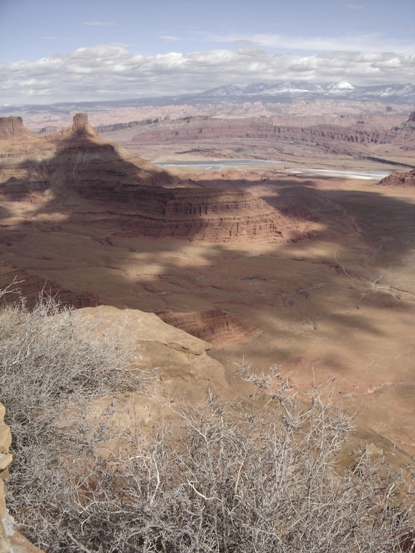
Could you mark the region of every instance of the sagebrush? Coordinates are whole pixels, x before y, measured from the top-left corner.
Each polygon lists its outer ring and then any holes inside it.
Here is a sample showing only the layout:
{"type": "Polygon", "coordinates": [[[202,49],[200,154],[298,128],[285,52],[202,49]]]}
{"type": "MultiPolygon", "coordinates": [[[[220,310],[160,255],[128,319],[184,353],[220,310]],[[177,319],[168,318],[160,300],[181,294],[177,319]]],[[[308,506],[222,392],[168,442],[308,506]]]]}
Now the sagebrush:
{"type": "MultiPolygon", "coordinates": [[[[363,447],[347,467],[338,465],[338,453],[353,431],[350,418],[340,410],[326,405],[316,390],[307,406],[295,399],[282,385],[263,406],[223,403],[210,395],[198,406],[185,405],[175,410],[181,427],[169,428],[160,423],[151,441],[141,435],[139,420],[131,419],[130,429],[113,428],[112,410],[122,408],[116,398],[96,426],[88,426],[88,406],[92,397],[135,387],[135,379],[131,379],[114,346],[90,343],[83,329],[81,335],[72,314],[47,299],[30,313],[21,305],[0,312],[1,400],[6,405],[15,440],[13,471],[10,481],[10,504],[26,535],[48,552],[74,552],[131,553],[135,552],[202,553],[339,553],[404,551],[404,539],[414,529],[411,470],[394,471],[383,458],[374,460],[363,447]],[[66,409],[76,404],[77,416],[70,425],[64,423],[66,409]]],[[[252,379],[261,385],[263,378],[252,379]]]]}

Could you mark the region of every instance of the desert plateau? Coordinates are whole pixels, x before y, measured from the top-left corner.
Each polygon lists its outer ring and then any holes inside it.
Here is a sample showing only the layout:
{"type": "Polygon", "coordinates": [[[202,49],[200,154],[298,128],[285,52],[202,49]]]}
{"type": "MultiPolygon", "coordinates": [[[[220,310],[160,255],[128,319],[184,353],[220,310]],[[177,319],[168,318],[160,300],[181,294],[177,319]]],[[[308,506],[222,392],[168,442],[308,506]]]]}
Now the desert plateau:
{"type": "MultiPolygon", "coordinates": [[[[237,367],[248,367],[255,374],[266,374],[272,366],[298,399],[307,403],[311,389],[319,386],[336,406],[346,410],[355,420],[354,444],[363,443],[398,466],[409,463],[415,454],[415,348],[413,339],[415,322],[415,115],[405,104],[317,101],[280,103],[240,102],[94,108],[89,115],[66,106],[52,110],[29,108],[0,119],[0,289],[17,288],[31,309],[42,292],[75,307],[74,315],[84,324],[93,321],[99,336],[106,337],[118,327],[124,342],[134,345],[130,363],[138,370],[157,372],[148,392],[134,395],[134,412],[150,436],[160,418],[173,418],[169,405],[198,404],[209,391],[230,402],[267,402],[267,392],[255,400],[253,385],[242,379],[237,367]]],[[[97,417],[108,405],[108,398],[95,403],[97,417]]],[[[130,418],[121,410],[117,423],[128,426],[130,418]]],[[[7,293],[2,300],[15,301],[17,294],[7,293]]],[[[124,396],[119,393],[114,401],[121,406],[124,396]]]]}
{"type": "MultiPolygon", "coordinates": [[[[415,210],[414,173],[410,171],[415,147],[415,120],[407,105],[382,106],[341,102],[329,118],[332,104],[299,102],[294,104],[242,104],[114,108],[74,117],[72,125],[61,131],[70,114],[25,113],[24,125],[20,117],[2,118],[0,127],[2,212],[0,253],[2,287],[18,277],[23,293],[32,300],[44,286],[78,308],[99,305],[146,312],[210,344],[208,355],[224,367],[226,383],[236,396],[247,386],[237,381],[236,366],[243,361],[259,372],[276,363],[301,396],[314,384],[331,381],[343,406],[358,413],[359,423],[412,456],[415,452],[414,361],[413,329],[415,313],[415,210]],[[133,115],[142,120],[127,123],[133,115]]],[[[160,365],[157,355],[145,362],[160,365]]]]}

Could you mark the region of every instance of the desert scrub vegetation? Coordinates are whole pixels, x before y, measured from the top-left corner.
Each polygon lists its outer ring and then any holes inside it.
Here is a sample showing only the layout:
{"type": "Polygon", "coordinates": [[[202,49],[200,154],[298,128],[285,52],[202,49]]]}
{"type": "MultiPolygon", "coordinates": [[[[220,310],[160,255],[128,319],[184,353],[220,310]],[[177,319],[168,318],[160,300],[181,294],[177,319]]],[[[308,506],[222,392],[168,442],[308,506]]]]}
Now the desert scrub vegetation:
{"type": "Polygon", "coordinates": [[[170,428],[159,421],[151,439],[142,436],[139,418],[134,419],[134,409],[124,406],[131,414],[131,425],[117,428],[112,414],[123,406],[115,396],[97,422],[90,424],[89,407],[93,398],[136,388],[140,383],[126,368],[126,360],[111,340],[101,343],[80,329],[70,310],[62,309],[48,297],[30,312],[21,304],[0,310],[0,346],[1,352],[0,399],[6,406],[14,439],[14,460],[9,485],[9,505],[25,534],[46,552],[96,553],[320,553],[389,552],[404,551],[414,527],[411,470],[394,470],[383,458],[375,459],[363,447],[347,467],[338,464],[338,454],[354,430],[347,414],[324,403],[317,389],[312,393],[308,405],[298,401],[283,382],[275,369],[266,375],[253,375],[246,369],[240,373],[268,395],[265,402],[249,405],[225,403],[210,395],[197,406],[183,405],[175,408],[178,424],[170,428]]]}

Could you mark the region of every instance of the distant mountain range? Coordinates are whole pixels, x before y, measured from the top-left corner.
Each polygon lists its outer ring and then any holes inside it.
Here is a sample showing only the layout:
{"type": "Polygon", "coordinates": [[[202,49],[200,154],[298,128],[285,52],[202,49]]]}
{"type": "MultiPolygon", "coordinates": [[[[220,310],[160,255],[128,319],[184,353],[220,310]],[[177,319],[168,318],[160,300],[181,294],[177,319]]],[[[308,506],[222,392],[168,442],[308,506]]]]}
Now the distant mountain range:
{"type": "Polygon", "coordinates": [[[393,84],[362,86],[356,86],[344,81],[333,83],[314,83],[303,81],[283,81],[272,83],[254,83],[246,85],[232,84],[219,87],[198,93],[170,96],[143,98],[134,98],[118,100],[109,100],[70,102],[62,102],[46,106],[38,105],[15,106],[11,105],[0,105],[0,113],[14,112],[21,108],[30,109],[37,112],[48,111],[84,110],[95,109],[99,107],[129,107],[179,105],[188,104],[221,103],[225,101],[238,103],[259,101],[277,103],[288,103],[298,100],[322,100],[335,99],[344,101],[371,102],[411,105],[415,105],[415,84],[393,84]]]}
{"type": "Polygon", "coordinates": [[[337,99],[359,101],[373,101],[389,103],[415,104],[415,85],[411,84],[395,85],[391,84],[387,85],[355,86],[345,81],[327,84],[319,84],[301,81],[292,81],[290,82],[262,83],[255,83],[247,85],[228,85],[209,90],[198,95],[199,98],[220,99],[240,99],[244,101],[257,100],[276,102],[287,102],[297,99],[337,99]]]}

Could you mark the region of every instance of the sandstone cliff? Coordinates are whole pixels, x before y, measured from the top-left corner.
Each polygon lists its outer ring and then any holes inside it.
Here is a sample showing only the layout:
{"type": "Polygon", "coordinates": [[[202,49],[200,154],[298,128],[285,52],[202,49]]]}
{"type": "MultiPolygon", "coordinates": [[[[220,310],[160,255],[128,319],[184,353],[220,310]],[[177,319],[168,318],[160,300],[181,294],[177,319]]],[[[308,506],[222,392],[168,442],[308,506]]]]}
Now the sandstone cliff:
{"type": "MultiPolygon", "coordinates": [[[[129,155],[115,146],[104,142],[89,124],[86,114],[76,114],[71,127],[52,136],[42,137],[30,135],[24,140],[17,140],[15,135],[4,141],[0,150],[0,196],[6,201],[28,201],[41,204],[46,200],[62,207],[73,193],[105,207],[102,219],[125,234],[158,237],[171,237],[218,242],[235,241],[288,241],[293,227],[293,221],[276,210],[264,201],[253,196],[249,192],[235,189],[224,190],[190,187],[174,180],[171,175],[140,158],[129,155]]],[[[20,137],[22,133],[19,122],[12,126],[20,137]]]]}
{"type": "Polygon", "coordinates": [[[23,122],[21,117],[8,117],[6,118],[0,118],[0,140],[7,140],[13,138],[13,139],[25,137],[28,138],[32,136],[30,132],[24,127],[23,122]]]}
{"type": "Polygon", "coordinates": [[[123,151],[110,144],[106,144],[89,125],[86,114],[75,114],[72,126],[52,136],[41,137],[32,135],[24,127],[20,118],[0,118],[0,157],[0,194],[11,200],[18,201],[31,199],[34,194],[50,190],[54,195],[67,194],[73,189],[88,186],[104,186],[109,182],[114,186],[127,183],[132,186],[147,185],[165,185],[170,183],[172,179],[168,174],[137,156],[129,156],[123,151]]]}
{"type": "Polygon", "coordinates": [[[394,128],[393,131],[396,135],[394,142],[400,145],[401,150],[407,151],[411,151],[414,149],[415,139],[415,112],[412,112],[409,116],[407,121],[394,128]]]}
{"type": "MultiPolygon", "coordinates": [[[[365,146],[395,143],[405,149],[413,149],[415,138],[410,121],[392,129],[374,127],[363,119],[352,125],[328,124],[323,123],[311,124],[299,124],[297,120],[290,124],[286,121],[280,122],[278,118],[263,117],[237,118],[229,119],[211,118],[201,117],[188,117],[171,121],[146,122],[125,124],[123,129],[129,129],[128,135],[130,143],[141,144],[163,143],[170,144],[203,144],[216,141],[228,141],[232,144],[252,143],[250,141],[265,141],[278,149],[290,144],[296,144],[308,148],[314,148],[335,154],[355,155],[365,146]]],[[[117,132],[121,128],[102,127],[105,133],[117,132]]]]}

